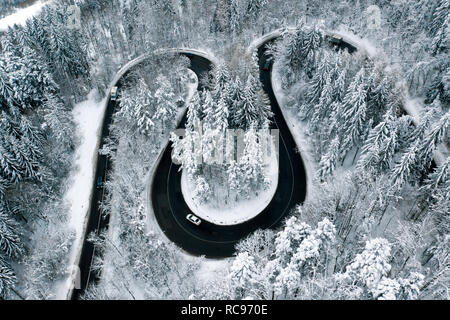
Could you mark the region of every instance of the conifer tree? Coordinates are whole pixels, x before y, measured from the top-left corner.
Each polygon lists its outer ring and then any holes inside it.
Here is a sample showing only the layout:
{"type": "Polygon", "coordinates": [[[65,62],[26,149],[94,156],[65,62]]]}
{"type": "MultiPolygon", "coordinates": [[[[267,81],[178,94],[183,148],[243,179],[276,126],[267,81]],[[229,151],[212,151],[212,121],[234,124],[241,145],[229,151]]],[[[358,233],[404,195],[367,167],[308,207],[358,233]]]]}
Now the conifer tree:
{"type": "Polygon", "coordinates": [[[328,149],[327,153],[323,155],[320,161],[318,175],[321,179],[323,179],[328,176],[333,174],[334,171],[336,167],[337,161],[339,161],[339,138],[335,137],[331,142],[328,149]]]}
{"type": "Polygon", "coordinates": [[[384,119],[369,132],[368,137],[362,149],[362,154],[358,162],[358,167],[362,169],[373,169],[380,173],[390,168],[393,157],[398,148],[398,141],[399,137],[398,130],[398,123],[396,119],[395,111],[391,109],[385,114],[384,119]]]}

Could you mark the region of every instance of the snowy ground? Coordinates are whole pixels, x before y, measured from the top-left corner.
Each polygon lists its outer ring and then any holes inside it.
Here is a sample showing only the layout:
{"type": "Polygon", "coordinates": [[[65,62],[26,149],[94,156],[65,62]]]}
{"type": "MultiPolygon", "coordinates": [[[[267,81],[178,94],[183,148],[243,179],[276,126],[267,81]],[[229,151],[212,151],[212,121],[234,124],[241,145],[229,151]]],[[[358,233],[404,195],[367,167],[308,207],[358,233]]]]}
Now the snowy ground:
{"type": "MultiPolygon", "coordinates": [[[[84,234],[83,229],[86,225],[92,188],[95,174],[96,155],[100,139],[100,133],[102,122],[102,118],[105,111],[105,99],[99,101],[97,91],[92,91],[88,96],[88,100],[77,104],[73,110],[73,116],[77,126],[77,136],[80,142],[75,152],[75,162],[72,169],[69,180],[69,187],[64,196],[64,200],[70,208],[70,227],[76,231],[76,237],[70,252],[70,261],[69,265],[77,265],[76,260],[82,246],[82,239],[84,234]]],[[[66,283],[57,288],[56,299],[66,299],[68,288],[72,282],[69,278],[66,283]]]]}
{"type": "Polygon", "coordinates": [[[45,5],[48,1],[44,0],[40,0],[28,7],[19,9],[12,14],[0,19],[0,32],[7,30],[9,26],[13,26],[15,24],[24,25],[27,19],[31,18],[40,12],[45,5]]]}
{"type": "Polygon", "coordinates": [[[255,217],[265,209],[272,199],[276,191],[278,183],[278,161],[275,153],[272,154],[267,164],[267,175],[271,182],[270,187],[266,190],[259,192],[257,196],[252,196],[251,199],[242,199],[225,204],[225,200],[230,200],[227,196],[227,186],[215,186],[217,196],[206,203],[202,204],[197,203],[194,198],[195,183],[191,181],[187,174],[182,173],[181,184],[183,196],[188,206],[196,215],[202,219],[217,225],[235,225],[249,220],[255,217]]]}

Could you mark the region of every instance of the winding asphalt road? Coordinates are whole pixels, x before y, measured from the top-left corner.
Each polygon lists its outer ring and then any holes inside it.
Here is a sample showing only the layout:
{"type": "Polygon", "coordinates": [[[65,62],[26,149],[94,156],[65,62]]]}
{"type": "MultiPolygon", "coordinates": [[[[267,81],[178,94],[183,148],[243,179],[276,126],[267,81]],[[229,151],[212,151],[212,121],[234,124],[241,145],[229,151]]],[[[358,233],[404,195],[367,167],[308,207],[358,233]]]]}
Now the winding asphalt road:
{"type": "MultiPolygon", "coordinates": [[[[258,51],[260,71],[260,79],[269,98],[274,115],[271,127],[280,129],[279,172],[279,181],[277,190],[271,202],[261,214],[246,223],[229,227],[219,226],[203,221],[199,227],[194,226],[184,218],[190,211],[184,201],[181,191],[181,175],[178,171],[179,166],[173,164],[170,157],[171,147],[166,149],[158,165],[151,196],[156,219],[167,237],[188,252],[197,255],[204,255],[208,257],[227,257],[233,255],[235,244],[241,239],[258,228],[273,228],[280,224],[283,219],[293,206],[304,201],[306,193],[306,179],[304,167],[300,154],[296,153],[296,145],[283,117],[279,106],[272,90],[270,76],[272,64],[269,71],[262,70],[266,61],[264,46],[269,40],[260,46],[258,51]]],[[[73,289],[70,299],[78,299],[83,294],[88,285],[97,282],[100,278],[100,274],[91,269],[93,258],[97,253],[93,244],[87,241],[87,236],[93,232],[98,233],[107,230],[109,223],[109,215],[102,214],[100,206],[105,190],[96,188],[97,179],[101,177],[106,181],[111,163],[109,158],[103,155],[98,155],[91,205],[85,236],[79,262],[81,287],[73,289]]],[[[212,69],[212,62],[196,54],[185,54],[191,61],[191,69],[201,78],[212,69]]],[[[105,138],[109,136],[109,126],[112,121],[114,113],[119,103],[108,98],[108,103],[102,127],[100,149],[102,148],[105,138]]],[[[356,48],[344,42],[340,46],[353,52],[356,48]]],[[[129,72],[125,72],[115,85],[120,88],[124,77],[129,72]]],[[[184,115],[180,127],[184,127],[186,115],[184,115]]],[[[200,83],[198,90],[204,89],[200,83]]]]}
{"type": "MultiPolygon", "coordinates": [[[[186,215],[192,212],[184,200],[181,189],[181,175],[180,166],[174,164],[171,160],[171,146],[166,149],[158,165],[155,175],[152,193],[152,202],[155,215],[161,228],[168,238],[189,253],[196,255],[203,255],[207,257],[227,257],[232,256],[235,250],[235,244],[250,233],[258,229],[274,228],[279,225],[294,206],[303,202],[306,195],[306,175],[303,162],[300,154],[296,152],[297,148],[294,140],[284,119],[271,87],[271,64],[269,71],[264,71],[263,67],[266,61],[264,44],[258,50],[260,73],[260,77],[263,87],[269,98],[274,115],[271,126],[272,129],[279,129],[280,135],[279,164],[279,183],[273,199],[265,209],[253,219],[237,225],[229,226],[222,226],[203,221],[198,227],[185,219],[186,215]]],[[[191,55],[191,69],[198,74],[209,71],[213,65],[205,59],[198,57],[194,60],[191,55]]],[[[184,117],[179,127],[184,129],[186,117],[184,117]]]]}

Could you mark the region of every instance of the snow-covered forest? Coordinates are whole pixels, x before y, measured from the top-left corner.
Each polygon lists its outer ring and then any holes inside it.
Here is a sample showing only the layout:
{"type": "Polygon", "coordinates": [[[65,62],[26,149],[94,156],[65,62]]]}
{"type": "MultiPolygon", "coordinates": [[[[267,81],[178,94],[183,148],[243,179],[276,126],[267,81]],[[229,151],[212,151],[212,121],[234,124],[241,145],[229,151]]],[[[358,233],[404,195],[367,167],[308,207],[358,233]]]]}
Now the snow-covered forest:
{"type": "MultiPolygon", "coordinates": [[[[88,242],[94,249],[87,269],[99,278],[86,284],[77,299],[329,299],[448,300],[450,280],[449,258],[450,172],[449,135],[450,113],[450,0],[303,0],[74,0],[49,1],[32,17],[0,30],[0,299],[71,299],[73,272],[79,270],[82,249],[88,242]],[[277,128],[273,106],[275,98],[306,167],[306,199],[289,209],[274,227],[254,230],[235,243],[235,253],[223,259],[188,253],[167,235],[170,230],[161,226],[152,190],[155,176],[167,149],[192,187],[189,195],[197,205],[227,211],[232,203],[255,201],[272,186],[278,188],[285,181],[271,178],[266,150],[275,147],[269,129],[277,128]],[[87,138],[83,123],[88,120],[75,116],[81,104],[97,106],[98,130],[87,138]],[[107,225],[85,234],[96,193],[100,194],[99,215],[107,225]],[[79,172],[88,172],[79,185],[88,193],[83,202],[69,192],[79,172]],[[86,139],[98,146],[85,162],[78,158],[86,139]],[[211,70],[196,71],[194,65],[197,56],[210,60],[211,70]],[[109,166],[97,179],[97,160],[107,158],[109,166]],[[258,40],[276,30],[278,34],[258,49],[258,40]],[[101,123],[111,112],[107,137],[101,123]],[[230,130],[240,132],[240,138],[229,140],[230,130]],[[349,43],[357,50],[350,50],[341,43],[349,43]],[[117,89],[117,99],[111,95],[111,88],[117,89]],[[270,100],[267,85],[274,89],[270,100]],[[233,146],[242,144],[241,154],[233,146]],[[177,129],[184,122],[182,135],[177,129]]],[[[31,5],[34,1],[0,0],[0,20],[31,5]]],[[[214,222],[190,220],[190,228],[201,231],[213,226],[214,222]]],[[[185,194],[174,192],[179,203],[185,194]]]]}
{"type": "Polygon", "coordinates": [[[225,201],[230,202],[236,201],[240,198],[250,198],[254,193],[268,188],[271,182],[266,169],[268,165],[265,150],[270,137],[268,127],[271,115],[270,106],[258,80],[258,71],[256,57],[251,57],[243,50],[239,48],[229,48],[230,60],[217,66],[213,72],[214,76],[211,91],[207,89],[194,96],[187,113],[186,131],[182,140],[174,132],[171,138],[174,150],[173,158],[180,163],[189,176],[189,182],[195,185],[194,196],[198,202],[216,202],[220,192],[224,193],[223,189],[218,188],[219,184],[225,186],[227,196],[225,201]],[[242,144],[242,151],[234,147],[234,137],[229,129],[242,130],[242,136],[236,137],[237,143],[242,144]],[[238,54],[240,61],[232,61],[238,54]]]}
{"type": "Polygon", "coordinates": [[[27,5],[27,3],[34,2],[33,0],[2,0],[0,3],[0,17],[2,17],[13,11],[14,11],[14,9],[18,7],[22,7],[27,5]]]}

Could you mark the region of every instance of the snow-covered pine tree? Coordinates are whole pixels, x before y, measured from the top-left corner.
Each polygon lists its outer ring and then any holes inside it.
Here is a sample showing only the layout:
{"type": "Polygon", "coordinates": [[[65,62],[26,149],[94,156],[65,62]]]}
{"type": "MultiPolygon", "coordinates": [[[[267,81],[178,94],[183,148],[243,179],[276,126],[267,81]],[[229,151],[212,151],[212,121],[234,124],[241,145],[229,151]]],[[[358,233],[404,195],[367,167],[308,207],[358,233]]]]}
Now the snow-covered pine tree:
{"type": "Polygon", "coordinates": [[[20,181],[27,178],[34,178],[38,179],[40,178],[38,170],[39,166],[38,158],[40,157],[41,153],[40,149],[35,148],[29,143],[27,141],[19,140],[13,136],[9,136],[5,140],[13,157],[15,165],[18,169],[18,176],[20,181]]]}
{"type": "Polygon", "coordinates": [[[227,103],[229,98],[227,96],[228,91],[227,88],[229,84],[230,80],[230,73],[226,64],[224,63],[220,63],[215,67],[214,72],[214,87],[212,95],[213,99],[216,103],[221,98],[223,98],[227,103]]]}
{"type": "Polygon", "coordinates": [[[411,144],[415,143],[417,141],[423,141],[425,137],[426,133],[429,129],[430,126],[433,121],[433,119],[438,111],[434,108],[430,106],[429,110],[428,110],[421,115],[421,117],[420,121],[415,127],[408,137],[406,137],[408,143],[411,144]]]}
{"type": "Polygon", "coordinates": [[[220,131],[218,132],[224,132],[225,134],[225,131],[228,127],[229,110],[225,101],[223,98],[220,98],[217,104],[217,105],[214,116],[215,119],[214,124],[214,128],[215,128],[220,131]]]}
{"type": "Polygon", "coordinates": [[[18,123],[8,121],[9,117],[5,116],[0,122],[0,170],[2,177],[10,182],[17,182],[27,178],[40,178],[38,170],[40,161],[42,156],[42,150],[40,149],[42,138],[37,129],[33,128],[27,120],[23,120],[18,123]]]}
{"type": "Polygon", "coordinates": [[[312,77],[312,73],[316,65],[316,53],[322,42],[322,34],[317,25],[308,28],[301,24],[299,24],[296,28],[294,32],[287,37],[284,47],[282,51],[288,67],[291,71],[296,72],[304,68],[306,73],[309,77],[312,77]]]}
{"type": "Polygon", "coordinates": [[[34,152],[39,158],[42,147],[44,138],[42,132],[40,128],[34,126],[26,115],[23,115],[20,120],[19,129],[20,127],[21,136],[22,140],[28,145],[35,150],[34,152]]]}
{"type": "Polygon", "coordinates": [[[236,191],[238,195],[240,193],[240,189],[242,185],[242,173],[241,166],[234,160],[232,160],[229,164],[227,170],[228,181],[228,185],[229,189],[235,191],[236,191]]]}
{"type": "Polygon", "coordinates": [[[434,34],[438,33],[440,28],[441,28],[448,16],[448,14],[450,10],[450,1],[448,0],[437,0],[436,6],[433,15],[431,26],[431,33],[434,34]]]}
{"type": "Polygon", "coordinates": [[[24,255],[25,249],[21,238],[22,234],[21,226],[14,220],[11,217],[7,212],[5,203],[2,199],[1,191],[0,194],[0,299],[6,299],[11,290],[17,282],[16,276],[12,268],[8,262],[12,259],[19,259],[24,255]]]}
{"type": "Polygon", "coordinates": [[[447,111],[437,123],[433,125],[430,131],[426,133],[422,143],[419,150],[420,158],[423,162],[423,166],[426,168],[430,168],[435,149],[436,149],[438,144],[442,142],[448,142],[448,135],[450,123],[450,111],[447,111]]]}
{"type": "Polygon", "coordinates": [[[292,34],[287,34],[285,40],[284,45],[282,49],[283,54],[282,55],[286,62],[286,66],[292,71],[299,70],[303,63],[301,53],[302,48],[305,35],[304,29],[304,25],[297,25],[295,30],[292,34]]]}
{"type": "Polygon", "coordinates": [[[242,252],[237,255],[231,267],[230,274],[231,281],[233,286],[235,290],[235,299],[242,299],[252,286],[257,280],[258,276],[255,262],[253,257],[246,252],[242,252]]]}
{"type": "Polygon", "coordinates": [[[411,145],[402,155],[400,160],[396,163],[391,172],[391,177],[392,185],[394,192],[401,190],[405,183],[414,180],[413,178],[418,174],[416,173],[424,168],[418,167],[417,160],[419,151],[420,141],[418,141],[411,145]]]}
{"type": "Polygon", "coordinates": [[[172,143],[172,157],[173,161],[179,163],[183,169],[188,173],[191,178],[196,178],[201,161],[202,157],[201,142],[199,137],[199,133],[195,131],[186,130],[184,135],[181,140],[175,133],[171,132],[170,140],[172,143]]]}
{"type": "Polygon", "coordinates": [[[211,188],[209,184],[204,177],[200,176],[194,180],[195,186],[194,193],[193,195],[195,200],[199,202],[200,204],[205,202],[209,200],[212,194],[212,192],[211,188]]]}
{"type": "Polygon", "coordinates": [[[47,11],[45,7],[42,13],[42,19],[37,19],[35,15],[30,21],[32,21],[28,29],[29,33],[30,40],[33,44],[33,48],[39,52],[44,61],[48,63],[51,61],[50,42],[49,37],[48,30],[46,26],[46,22],[48,22],[47,15],[47,11]]]}
{"type": "MultiPolygon", "coordinates": [[[[139,129],[142,134],[149,135],[155,131],[155,124],[153,120],[154,104],[160,102],[165,103],[161,100],[154,99],[154,98],[150,90],[144,81],[140,81],[136,88],[135,96],[131,100],[134,106],[134,114],[131,120],[133,123],[137,118],[137,125],[139,129]]],[[[170,95],[170,91],[167,97],[169,99],[173,99],[173,95],[170,95]]],[[[175,108],[173,105],[168,107],[175,108]]]]}
{"type": "Polygon", "coordinates": [[[15,258],[19,258],[25,253],[25,249],[21,239],[21,228],[19,224],[8,215],[5,211],[5,205],[2,200],[0,203],[0,255],[9,258],[7,259],[15,258]]]}
{"type": "MultiPolygon", "coordinates": [[[[14,54],[10,54],[7,60],[7,69],[9,77],[9,83],[14,93],[14,102],[22,109],[32,108],[39,106],[43,103],[45,94],[46,92],[57,93],[58,87],[54,81],[52,76],[49,71],[46,64],[42,62],[36,52],[28,47],[24,46],[17,55],[14,54]],[[22,76],[26,73],[26,77],[22,76]]],[[[7,51],[5,54],[8,55],[7,51]]]]}
{"type": "Polygon", "coordinates": [[[175,94],[172,85],[167,77],[159,75],[156,80],[157,89],[154,94],[155,102],[156,106],[156,110],[153,116],[154,119],[160,120],[162,125],[161,130],[164,132],[168,123],[174,122],[176,114],[177,108],[175,100],[175,94]]]}
{"type": "Polygon", "coordinates": [[[154,130],[155,126],[155,124],[152,120],[152,116],[149,111],[150,110],[145,110],[138,119],[137,124],[142,134],[150,135],[154,130]]]}
{"type": "Polygon", "coordinates": [[[361,253],[357,254],[353,261],[347,266],[345,272],[335,275],[338,291],[343,291],[347,289],[353,294],[357,294],[356,298],[387,300],[404,299],[417,299],[423,284],[424,275],[416,272],[411,272],[407,278],[392,277],[391,272],[391,245],[385,238],[375,238],[367,241],[364,249],[361,253]]]}
{"type": "Polygon", "coordinates": [[[387,240],[382,238],[376,238],[368,241],[367,240],[365,248],[361,253],[357,254],[352,263],[346,267],[346,271],[342,274],[338,274],[336,277],[341,281],[352,283],[355,285],[364,287],[368,292],[365,294],[373,294],[374,290],[377,288],[380,281],[388,276],[388,274],[391,269],[390,261],[391,251],[391,246],[387,240]]]}
{"type": "Polygon", "coordinates": [[[275,259],[268,262],[268,268],[272,269],[271,279],[276,293],[285,297],[295,297],[298,292],[301,279],[309,279],[313,276],[324,272],[327,268],[327,262],[330,253],[329,251],[334,245],[336,231],[334,225],[326,218],[318,223],[317,228],[313,230],[308,224],[302,222],[298,222],[296,217],[292,217],[286,221],[286,227],[277,234],[275,241],[276,248],[275,253],[275,259]]]}
{"type": "Polygon", "coordinates": [[[432,49],[432,53],[435,55],[445,48],[448,48],[449,32],[449,26],[450,18],[449,14],[450,10],[450,0],[439,0],[438,4],[433,14],[433,19],[431,25],[431,32],[434,36],[431,47],[432,49]]]}
{"type": "Polygon", "coordinates": [[[311,108],[313,109],[312,114],[308,123],[309,130],[312,132],[316,132],[318,128],[319,128],[323,125],[324,119],[328,118],[331,112],[331,108],[334,97],[334,86],[332,82],[331,74],[328,74],[327,78],[322,90],[318,103],[311,108]]]}
{"type": "Polygon", "coordinates": [[[63,13],[50,10],[49,8],[48,12],[48,16],[50,20],[49,29],[49,40],[52,58],[51,61],[52,65],[56,70],[60,70],[61,75],[68,77],[68,79],[82,77],[86,77],[89,73],[89,68],[86,58],[87,56],[82,44],[82,37],[76,29],[70,29],[66,23],[67,19],[63,13]]]}
{"type": "Polygon", "coordinates": [[[247,0],[246,12],[248,19],[253,20],[251,19],[256,19],[264,7],[268,2],[268,0],[247,0]]]}
{"type": "MultiPolygon", "coordinates": [[[[393,85],[390,78],[383,76],[377,75],[382,79],[374,83],[376,87],[371,87],[368,93],[368,116],[374,119],[374,123],[376,124],[380,121],[382,116],[388,108],[398,108],[400,104],[400,100],[402,96],[399,92],[393,92],[393,85]]],[[[374,74],[372,77],[376,77],[374,74]]]]}
{"type": "Polygon", "coordinates": [[[214,128],[215,122],[215,117],[214,119],[216,108],[216,103],[213,99],[211,92],[208,90],[204,90],[202,94],[203,106],[202,108],[204,116],[202,123],[204,130],[214,128]]]}
{"type": "Polygon", "coordinates": [[[7,298],[10,291],[13,288],[17,281],[17,278],[14,272],[10,266],[3,260],[1,254],[0,255],[0,298],[5,299],[7,298]]]}
{"type": "Polygon", "coordinates": [[[247,196],[249,196],[250,191],[259,189],[259,188],[265,179],[265,173],[264,169],[265,165],[263,157],[263,153],[259,135],[255,128],[255,126],[251,126],[245,133],[244,138],[244,148],[243,153],[239,162],[241,166],[243,177],[244,186],[243,190],[247,192],[247,196]]]}
{"type": "Polygon", "coordinates": [[[313,75],[311,80],[308,84],[310,88],[306,94],[306,99],[309,105],[312,106],[318,103],[325,85],[326,85],[328,78],[331,84],[333,80],[334,82],[333,75],[333,65],[331,62],[331,55],[326,52],[322,57],[321,61],[319,62],[317,71],[313,75]]]}
{"type": "Polygon", "coordinates": [[[237,35],[241,33],[243,21],[243,12],[242,1],[240,0],[231,0],[230,2],[229,13],[230,19],[229,24],[230,30],[233,35],[237,35]]]}
{"type": "Polygon", "coordinates": [[[319,165],[319,169],[317,174],[319,178],[323,180],[328,176],[332,175],[336,167],[336,165],[339,160],[340,156],[339,152],[340,148],[339,143],[339,138],[335,137],[331,142],[328,149],[326,154],[323,155],[320,161],[319,165]]]}
{"type": "Polygon", "coordinates": [[[258,79],[257,79],[251,74],[249,74],[242,97],[242,102],[239,109],[233,109],[237,112],[233,115],[234,119],[233,122],[243,129],[247,129],[254,124],[256,128],[262,128],[267,125],[272,114],[270,107],[262,90],[258,79]]]}
{"type": "Polygon", "coordinates": [[[338,102],[342,102],[345,96],[346,91],[347,87],[347,77],[348,73],[346,68],[342,68],[338,73],[337,79],[336,80],[333,85],[334,91],[334,98],[333,100],[338,102]]]}
{"type": "Polygon", "coordinates": [[[221,150],[220,146],[222,146],[223,138],[223,132],[221,132],[217,129],[207,128],[203,130],[201,138],[202,152],[204,163],[210,165],[222,164],[223,160],[222,154],[220,154],[221,150]]]}
{"type": "Polygon", "coordinates": [[[428,175],[420,189],[426,200],[430,202],[434,202],[434,195],[436,194],[436,190],[442,188],[447,195],[447,198],[450,198],[450,187],[449,189],[450,181],[450,156],[446,161],[436,168],[428,175]]]}
{"type": "Polygon", "coordinates": [[[48,93],[45,96],[45,101],[43,106],[44,112],[44,117],[45,125],[43,129],[50,138],[61,146],[60,150],[63,150],[63,148],[73,148],[73,143],[72,139],[73,135],[73,118],[69,110],[59,98],[55,95],[48,93]]]}
{"type": "Polygon", "coordinates": [[[317,52],[323,41],[322,32],[320,29],[319,25],[313,25],[312,27],[308,28],[305,34],[301,48],[301,55],[303,62],[303,66],[307,75],[311,77],[316,68],[317,63],[316,59],[317,55],[317,52]]]}
{"type": "Polygon", "coordinates": [[[228,87],[229,107],[229,115],[230,113],[229,122],[229,126],[232,128],[240,128],[240,123],[236,121],[236,116],[235,116],[240,109],[243,101],[243,97],[245,93],[241,82],[239,78],[234,79],[228,87]]]}
{"type": "Polygon", "coordinates": [[[116,116],[121,116],[130,121],[134,118],[135,114],[136,114],[135,109],[140,101],[138,101],[137,96],[135,90],[134,90],[130,88],[124,88],[124,90],[120,90],[120,94],[118,99],[120,103],[120,109],[117,111],[116,116]]]}
{"type": "Polygon", "coordinates": [[[326,270],[327,266],[326,264],[329,257],[329,250],[333,248],[336,240],[336,230],[333,224],[326,218],[318,223],[317,228],[312,231],[300,244],[290,262],[291,266],[295,265],[295,269],[299,270],[302,277],[309,276],[326,270]]]}
{"type": "Polygon", "coordinates": [[[192,131],[199,127],[199,122],[202,118],[202,103],[200,95],[197,90],[189,103],[187,110],[187,114],[186,129],[192,131]]]}
{"type": "Polygon", "coordinates": [[[11,86],[9,76],[9,69],[7,63],[7,56],[0,54],[0,107],[7,109],[9,106],[13,105],[15,100],[14,97],[14,92],[11,86]]]}
{"type": "Polygon", "coordinates": [[[350,86],[342,105],[343,108],[342,113],[343,120],[342,125],[342,138],[344,138],[342,145],[344,153],[346,152],[355,146],[360,147],[364,141],[369,128],[368,124],[367,113],[367,96],[366,85],[364,82],[364,69],[360,69],[362,70],[356,75],[354,80],[350,86]]]}
{"type": "Polygon", "coordinates": [[[448,134],[449,121],[450,117],[450,112],[448,112],[434,125],[430,128],[430,124],[434,115],[437,110],[429,110],[424,116],[422,120],[417,126],[409,138],[409,146],[403,154],[400,160],[393,169],[391,175],[393,182],[394,190],[400,190],[406,181],[415,181],[430,168],[435,150],[438,144],[442,142],[448,134]]]}
{"type": "Polygon", "coordinates": [[[311,234],[312,228],[308,224],[301,222],[295,217],[291,217],[285,221],[284,229],[277,234],[275,241],[275,255],[280,267],[285,267],[289,262],[291,258],[300,244],[307,236],[311,234]]]}
{"type": "Polygon", "coordinates": [[[396,111],[391,109],[385,113],[383,120],[380,123],[370,130],[367,138],[362,149],[362,153],[357,165],[359,169],[368,170],[374,170],[378,173],[381,173],[390,168],[391,162],[398,147],[398,141],[399,137],[398,132],[398,123],[396,117],[396,111]]]}

